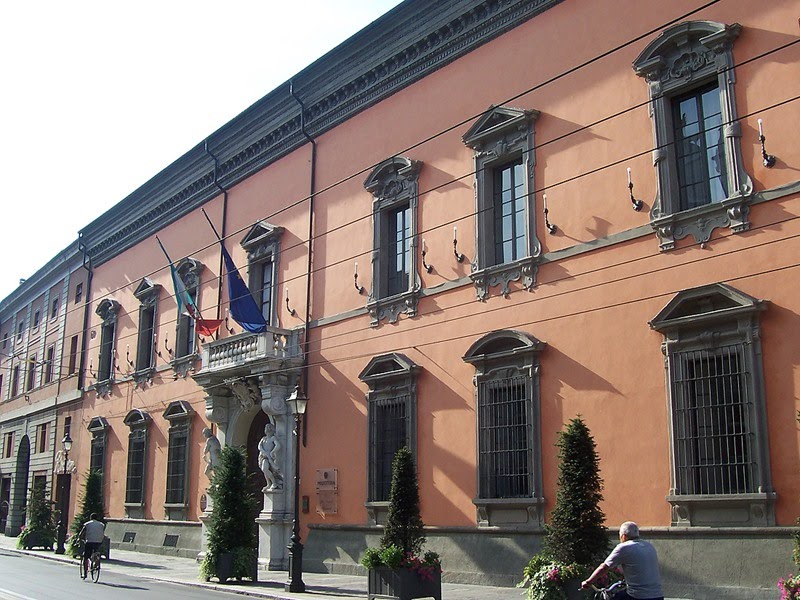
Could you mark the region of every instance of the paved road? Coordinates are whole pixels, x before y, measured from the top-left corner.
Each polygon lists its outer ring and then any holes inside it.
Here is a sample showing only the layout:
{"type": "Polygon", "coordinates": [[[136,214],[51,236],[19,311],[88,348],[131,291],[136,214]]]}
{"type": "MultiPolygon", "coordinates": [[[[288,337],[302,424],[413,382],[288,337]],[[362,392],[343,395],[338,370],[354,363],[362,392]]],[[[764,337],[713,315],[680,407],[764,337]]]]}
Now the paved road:
{"type": "Polygon", "coordinates": [[[0,600],[139,600],[146,599],[150,600],[163,598],[171,600],[242,600],[241,595],[147,579],[123,574],[110,568],[102,569],[99,583],[81,580],[76,565],[46,560],[0,549],[0,600]]]}

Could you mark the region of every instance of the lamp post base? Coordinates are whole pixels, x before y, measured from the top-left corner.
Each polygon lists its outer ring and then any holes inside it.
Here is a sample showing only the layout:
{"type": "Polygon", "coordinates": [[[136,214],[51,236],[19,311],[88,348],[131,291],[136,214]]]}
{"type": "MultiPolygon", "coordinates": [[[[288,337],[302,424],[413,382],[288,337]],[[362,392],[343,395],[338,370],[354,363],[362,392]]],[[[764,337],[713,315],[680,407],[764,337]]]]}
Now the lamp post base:
{"type": "Polygon", "coordinates": [[[293,536],[291,545],[288,547],[290,555],[289,558],[289,579],[284,586],[284,590],[288,592],[301,593],[305,591],[305,585],[302,579],[302,565],[303,545],[297,537],[293,536]]]}

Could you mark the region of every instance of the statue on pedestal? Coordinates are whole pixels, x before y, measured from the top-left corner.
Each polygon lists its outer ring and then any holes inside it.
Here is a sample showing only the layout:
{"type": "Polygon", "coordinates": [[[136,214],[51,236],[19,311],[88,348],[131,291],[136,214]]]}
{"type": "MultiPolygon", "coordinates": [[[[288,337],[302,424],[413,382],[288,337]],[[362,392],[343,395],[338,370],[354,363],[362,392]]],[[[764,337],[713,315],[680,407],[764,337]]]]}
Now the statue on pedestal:
{"type": "Polygon", "coordinates": [[[263,492],[279,490],[283,488],[283,477],[279,467],[280,457],[279,452],[281,448],[280,442],[276,435],[276,427],[272,422],[268,422],[265,426],[264,435],[259,442],[258,447],[259,455],[258,462],[266,481],[266,485],[263,489],[263,492]]]}
{"type": "Polygon", "coordinates": [[[210,428],[204,428],[202,433],[206,440],[203,456],[205,463],[206,461],[205,475],[210,479],[212,478],[214,469],[219,462],[221,453],[221,444],[210,428]]]}

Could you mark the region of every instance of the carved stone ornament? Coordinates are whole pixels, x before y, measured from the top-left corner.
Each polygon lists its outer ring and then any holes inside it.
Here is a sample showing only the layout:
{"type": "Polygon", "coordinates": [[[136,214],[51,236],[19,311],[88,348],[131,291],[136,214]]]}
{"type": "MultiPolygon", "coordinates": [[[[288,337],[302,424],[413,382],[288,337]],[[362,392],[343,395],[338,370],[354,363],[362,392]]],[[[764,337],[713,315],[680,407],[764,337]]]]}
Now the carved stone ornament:
{"type": "Polygon", "coordinates": [[[244,412],[249,410],[258,403],[261,403],[261,391],[258,385],[248,378],[234,378],[230,379],[225,379],[224,383],[229,386],[244,412]]]}
{"type": "Polygon", "coordinates": [[[475,287],[478,300],[485,301],[489,298],[489,288],[500,286],[500,294],[505,297],[510,296],[510,282],[521,280],[523,288],[528,291],[532,290],[535,285],[538,268],[538,260],[534,257],[527,257],[521,260],[494,266],[479,270],[477,263],[473,262],[470,277],[475,287]]]}
{"type": "Polygon", "coordinates": [[[408,292],[394,296],[384,300],[376,300],[369,303],[368,308],[371,319],[371,326],[377,326],[384,318],[390,323],[396,323],[400,314],[405,314],[410,317],[416,316],[419,292],[419,288],[408,292]]]}

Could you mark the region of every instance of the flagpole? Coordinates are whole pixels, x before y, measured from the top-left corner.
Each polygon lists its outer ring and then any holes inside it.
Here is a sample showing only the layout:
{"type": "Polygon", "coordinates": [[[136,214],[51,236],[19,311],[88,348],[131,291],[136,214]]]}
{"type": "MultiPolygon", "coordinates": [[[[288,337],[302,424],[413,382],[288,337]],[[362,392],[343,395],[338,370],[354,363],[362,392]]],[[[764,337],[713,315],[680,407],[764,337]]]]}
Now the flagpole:
{"type": "Polygon", "coordinates": [[[164,246],[157,235],[156,234],[155,238],[161,249],[168,261],[170,265],[172,265],[172,261],[167,252],[164,246]]]}
{"type": "Polygon", "coordinates": [[[204,216],[208,222],[211,228],[217,239],[221,244],[223,241],[216,229],[211,220],[207,214],[204,208],[201,208],[201,211],[204,216]]]}

